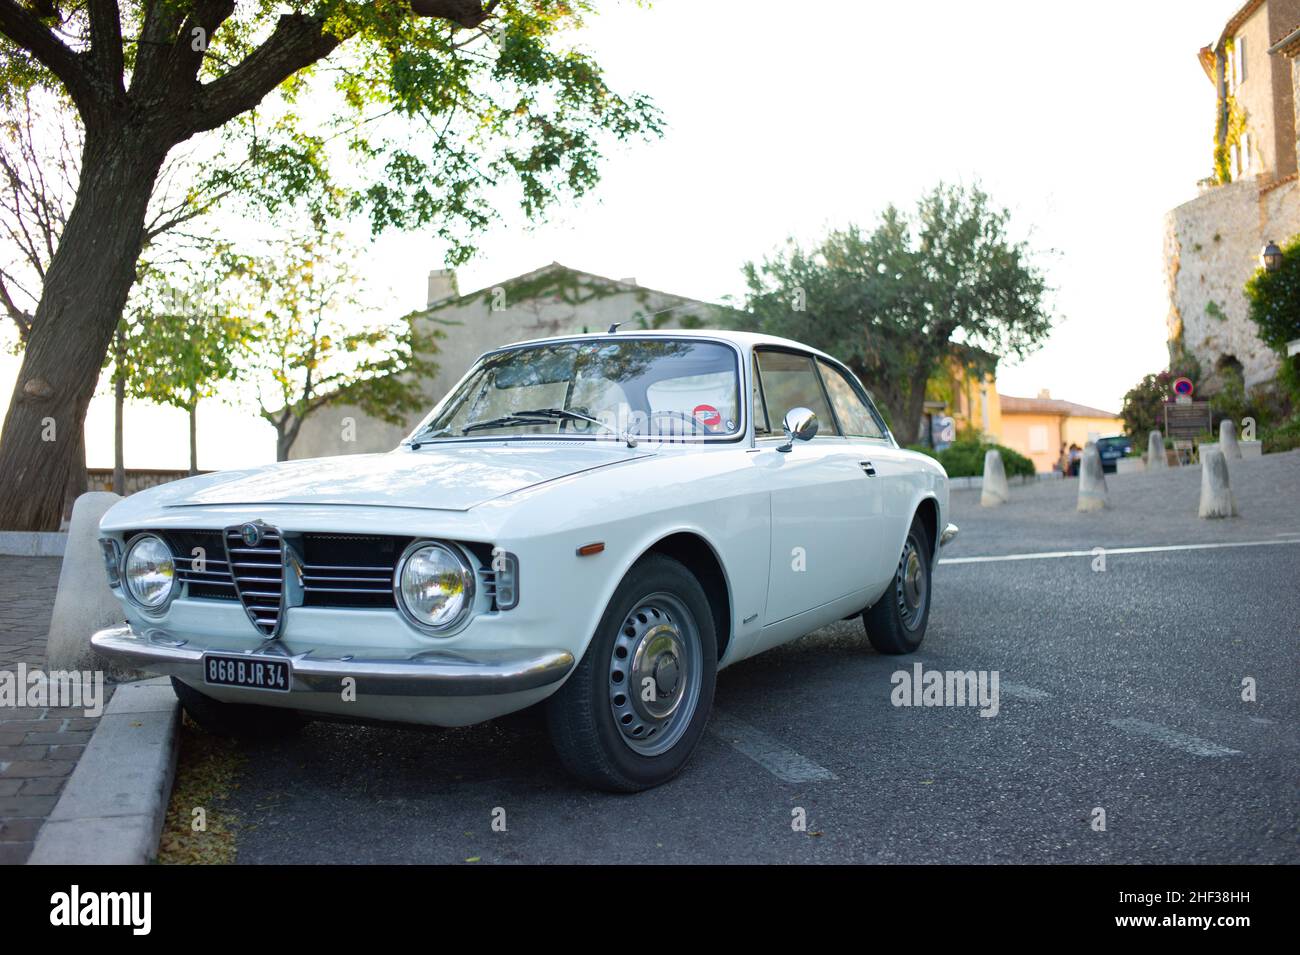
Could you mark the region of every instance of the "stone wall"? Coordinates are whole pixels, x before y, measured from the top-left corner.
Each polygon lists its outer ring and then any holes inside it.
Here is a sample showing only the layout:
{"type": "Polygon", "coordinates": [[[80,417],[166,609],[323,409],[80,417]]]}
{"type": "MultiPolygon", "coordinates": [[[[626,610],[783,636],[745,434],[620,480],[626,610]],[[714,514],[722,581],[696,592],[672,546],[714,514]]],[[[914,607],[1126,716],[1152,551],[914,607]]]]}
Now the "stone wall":
{"type": "Polygon", "coordinates": [[[1168,324],[1171,347],[1181,338],[1182,346],[1199,360],[1206,377],[1212,376],[1222,359],[1232,357],[1241,363],[1247,388],[1274,378],[1278,357],[1259,340],[1249,316],[1243,286],[1258,268],[1260,250],[1269,239],[1281,244],[1300,231],[1300,184],[1293,178],[1261,189],[1259,181],[1248,179],[1211,189],[1167,214],[1165,226],[1165,256],[1170,303],[1168,324]]]}

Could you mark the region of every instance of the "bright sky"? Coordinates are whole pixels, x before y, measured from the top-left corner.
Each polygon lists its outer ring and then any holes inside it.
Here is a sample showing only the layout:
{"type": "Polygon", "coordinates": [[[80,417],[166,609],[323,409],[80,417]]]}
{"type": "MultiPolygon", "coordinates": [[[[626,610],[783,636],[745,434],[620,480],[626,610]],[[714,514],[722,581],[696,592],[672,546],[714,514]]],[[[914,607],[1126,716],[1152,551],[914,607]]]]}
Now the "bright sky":
{"type": "MultiPolygon", "coordinates": [[[[1062,320],[1043,349],[1018,367],[1000,367],[999,391],[1024,397],[1049,387],[1052,395],[1118,412],[1123,393],[1144,374],[1164,368],[1167,302],[1162,251],[1164,213],[1196,195],[1196,181],[1210,174],[1214,93],[1194,54],[1217,35],[1239,0],[1100,0],[1083,6],[1020,0],[932,0],[928,3],[735,0],[657,0],[651,9],[617,6],[593,21],[581,42],[596,54],[616,88],[652,94],[669,124],[663,140],[616,150],[594,195],[578,204],[568,203],[545,224],[526,230],[513,214],[482,238],[481,255],[458,272],[462,291],[484,287],[552,261],[708,301],[742,293],[741,264],[769,253],[791,233],[806,243],[849,221],[869,225],[887,202],[907,205],[938,180],[981,182],[1038,249],[1056,250],[1044,259],[1062,320]]],[[[423,305],[426,272],[441,265],[441,250],[423,235],[384,236],[374,247],[367,274],[373,297],[403,311],[423,305]]],[[[273,431],[250,412],[211,402],[199,411],[200,467],[224,468],[274,460],[273,431]]],[[[127,467],[184,467],[189,457],[184,413],[132,405],[125,421],[127,467]]],[[[106,394],[93,403],[87,427],[89,465],[112,465],[112,401],[106,394]]],[[[0,411],[9,398],[18,362],[0,357],[0,411]]]]}

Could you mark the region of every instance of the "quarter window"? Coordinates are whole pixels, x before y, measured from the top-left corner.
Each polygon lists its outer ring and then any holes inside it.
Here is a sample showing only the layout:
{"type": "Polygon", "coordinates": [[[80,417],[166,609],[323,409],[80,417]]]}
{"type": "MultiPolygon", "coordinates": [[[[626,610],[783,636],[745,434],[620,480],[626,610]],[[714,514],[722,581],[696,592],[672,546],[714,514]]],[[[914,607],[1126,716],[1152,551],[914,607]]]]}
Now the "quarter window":
{"type": "Polygon", "coordinates": [[[763,400],[757,356],[755,353],[752,363],[752,416],[754,423],[755,433],[762,435],[771,434],[771,429],[763,400]]]}
{"type": "Polygon", "coordinates": [[[817,415],[820,435],[839,435],[836,425],[810,356],[778,351],[759,350],[755,352],[761,376],[762,395],[765,400],[770,423],[781,422],[788,411],[797,407],[806,407],[817,415]]]}
{"type": "Polygon", "coordinates": [[[847,377],[839,368],[819,359],[818,365],[844,434],[850,436],[884,438],[883,432],[871,411],[847,377]]]}

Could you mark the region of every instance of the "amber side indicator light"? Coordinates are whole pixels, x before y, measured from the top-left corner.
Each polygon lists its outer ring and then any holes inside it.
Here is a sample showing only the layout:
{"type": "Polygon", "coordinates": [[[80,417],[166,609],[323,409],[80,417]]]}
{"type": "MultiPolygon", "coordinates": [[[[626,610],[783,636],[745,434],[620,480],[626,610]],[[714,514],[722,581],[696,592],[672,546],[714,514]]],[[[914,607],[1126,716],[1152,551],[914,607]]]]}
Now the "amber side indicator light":
{"type": "Polygon", "coordinates": [[[605,547],[604,542],[596,542],[579,547],[576,552],[578,556],[589,556],[597,554],[603,551],[605,547]]]}

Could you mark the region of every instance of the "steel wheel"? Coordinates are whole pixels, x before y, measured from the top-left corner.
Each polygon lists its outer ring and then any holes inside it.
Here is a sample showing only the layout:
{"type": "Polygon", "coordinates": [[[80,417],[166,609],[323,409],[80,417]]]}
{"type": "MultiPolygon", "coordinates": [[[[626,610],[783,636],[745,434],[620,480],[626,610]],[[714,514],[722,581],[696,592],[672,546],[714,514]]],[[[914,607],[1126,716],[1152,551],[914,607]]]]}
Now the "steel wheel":
{"type": "Polygon", "coordinates": [[[659,591],[644,598],[628,616],[615,639],[608,666],[609,698],[614,721],[623,742],[639,755],[654,756],[671,749],[688,729],[699,701],[703,670],[700,634],[694,616],[677,596],[659,591]]]}
{"type": "Polygon", "coordinates": [[[913,534],[909,534],[895,576],[895,593],[900,621],[909,630],[915,630],[924,618],[929,595],[923,557],[917,539],[913,534]]]}

